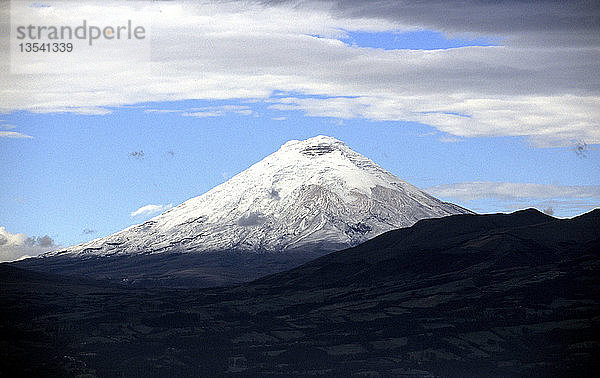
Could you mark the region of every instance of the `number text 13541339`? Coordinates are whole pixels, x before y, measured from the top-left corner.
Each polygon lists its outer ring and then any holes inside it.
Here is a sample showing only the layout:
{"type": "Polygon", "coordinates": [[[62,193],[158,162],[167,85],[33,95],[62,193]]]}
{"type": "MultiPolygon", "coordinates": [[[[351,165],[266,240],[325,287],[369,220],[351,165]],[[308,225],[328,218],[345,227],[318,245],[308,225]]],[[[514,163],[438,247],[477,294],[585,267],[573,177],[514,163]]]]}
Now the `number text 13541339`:
{"type": "Polygon", "coordinates": [[[20,43],[18,46],[18,52],[41,52],[54,53],[73,52],[73,44],[69,42],[70,43],[20,43]]]}

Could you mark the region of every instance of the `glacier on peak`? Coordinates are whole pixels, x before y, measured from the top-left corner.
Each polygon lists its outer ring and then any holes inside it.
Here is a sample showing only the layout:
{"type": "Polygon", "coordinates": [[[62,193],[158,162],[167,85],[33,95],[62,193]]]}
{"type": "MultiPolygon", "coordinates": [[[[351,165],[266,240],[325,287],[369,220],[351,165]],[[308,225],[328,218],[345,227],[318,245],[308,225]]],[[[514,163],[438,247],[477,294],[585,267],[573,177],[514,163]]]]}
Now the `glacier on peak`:
{"type": "Polygon", "coordinates": [[[472,212],[459,206],[440,201],[387,171],[335,138],[320,135],[309,139],[288,141],[277,151],[220,185],[197,197],[191,199],[139,225],[135,225],[109,236],[42,255],[51,256],[117,255],[174,252],[203,252],[224,250],[271,252],[316,249],[330,251],[356,245],[389,230],[411,226],[420,219],[472,212]]]}

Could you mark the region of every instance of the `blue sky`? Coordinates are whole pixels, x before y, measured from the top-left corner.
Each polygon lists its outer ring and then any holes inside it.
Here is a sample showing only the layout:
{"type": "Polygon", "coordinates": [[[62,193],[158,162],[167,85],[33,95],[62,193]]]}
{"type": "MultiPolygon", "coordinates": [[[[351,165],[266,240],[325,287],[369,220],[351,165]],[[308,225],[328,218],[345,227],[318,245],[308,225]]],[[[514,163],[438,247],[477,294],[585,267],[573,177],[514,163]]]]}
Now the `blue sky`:
{"type": "Polygon", "coordinates": [[[416,31],[392,32],[383,33],[379,32],[366,32],[362,31],[356,32],[348,32],[346,37],[341,39],[346,43],[361,47],[379,48],[387,50],[400,49],[407,49],[428,50],[445,49],[472,46],[496,46],[501,44],[500,38],[482,37],[477,37],[465,35],[461,37],[449,37],[438,31],[426,30],[418,30],[416,31]]]}
{"type": "Polygon", "coordinates": [[[153,19],[151,72],[126,64],[114,73],[50,74],[44,86],[32,75],[2,74],[0,128],[0,174],[3,188],[0,192],[0,237],[9,240],[0,251],[13,258],[43,250],[34,237],[49,235],[56,245],[71,245],[113,233],[203,193],[270,154],[289,139],[304,139],[320,134],[336,137],[398,176],[432,194],[480,212],[510,211],[533,206],[560,216],[573,216],[597,207],[600,202],[600,154],[598,150],[598,95],[595,87],[596,49],[570,49],[570,53],[545,44],[531,30],[516,35],[510,30],[476,30],[470,21],[463,27],[427,20],[421,26],[407,25],[405,19],[376,15],[358,19],[325,9],[306,9],[281,5],[229,5],[206,5],[191,10],[175,3],[160,6],[164,19],[153,19]],[[190,51],[170,38],[175,35],[193,35],[208,51],[190,51]],[[221,25],[205,26],[209,18],[228,20],[221,25]],[[537,54],[531,56],[527,43],[536,44],[537,54]],[[268,24],[275,13],[282,21],[268,24]],[[255,15],[247,26],[248,12],[255,15]],[[190,17],[188,24],[176,17],[190,17]],[[579,68],[565,75],[567,69],[579,68]]]}
{"type": "MultiPolygon", "coordinates": [[[[596,185],[600,172],[598,150],[587,149],[585,158],[579,156],[573,148],[535,148],[523,138],[511,137],[453,139],[429,126],[411,122],[374,121],[358,119],[348,120],[320,117],[308,117],[298,111],[271,110],[263,103],[183,101],[179,102],[142,104],[135,109],[114,109],[111,114],[99,115],[13,113],[5,118],[22,132],[33,137],[20,139],[1,138],[2,177],[12,177],[0,195],[3,205],[0,216],[6,228],[30,235],[49,235],[64,244],[71,244],[114,232],[145,219],[144,215],[130,218],[130,213],[147,204],[177,204],[205,192],[273,152],[289,139],[302,139],[321,134],[334,136],[395,174],[421,188],[460,182],[517,182],[553,185],[596,185]],[[148,109],[178,109],[208,107],[221,107],[225,105],[248,106],[253,115],[229,114],[212,117],[186,117],[178,113],[147,113],[148,109]]],[[[482,212],[511,210],[510,203],[500,204],[488,199],[477,201],[454,201],[482,212]]],[[[557,215],[572,216],[582,210],[557,210],[557,215]]],[[[536,206],[540,203],[533,198],[526,206],[536,206]]]]}

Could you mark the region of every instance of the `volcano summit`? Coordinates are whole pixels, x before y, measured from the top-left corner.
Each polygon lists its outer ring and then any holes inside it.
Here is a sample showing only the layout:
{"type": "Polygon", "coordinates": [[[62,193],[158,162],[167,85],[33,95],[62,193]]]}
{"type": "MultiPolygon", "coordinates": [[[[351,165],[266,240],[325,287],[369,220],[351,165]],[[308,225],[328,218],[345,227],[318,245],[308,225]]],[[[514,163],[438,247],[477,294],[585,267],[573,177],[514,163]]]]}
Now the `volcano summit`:
{"type": "Polygon", "coordinates": [[[201,252],[227,250],[265,252],[315,249],[331,251],[354,246],[389,230],[410,226],[420,219],[438,217],[471,212],[456,205],[440,201],[395,176],[360,154],[353,151],[340,141],[327,136],[317,136],[303,141],[292,140],[286,143],[276,152],[203,195],[191,199],[144,223],[130,227],[113,235],[50,253],[44,256],[77,255],[96,255],[151,254],[169,252],[201,252]]]}
{"type": "Polygon", "coordinates": [[[420,219],[472,213],[462,207],[441,201],[400,179],[332,137],[317,136],[303,141],[292,140],[284,144],[279,150],[217,187],[141,224],[130,227],[115,234],[15,263],[25,268],[63,274],[78,275],[148,286],[204,286],[226,285],[249,281],[265,275],[289,269],[330,252],[354,246],[392,229],[410,227],[420,219]]]}

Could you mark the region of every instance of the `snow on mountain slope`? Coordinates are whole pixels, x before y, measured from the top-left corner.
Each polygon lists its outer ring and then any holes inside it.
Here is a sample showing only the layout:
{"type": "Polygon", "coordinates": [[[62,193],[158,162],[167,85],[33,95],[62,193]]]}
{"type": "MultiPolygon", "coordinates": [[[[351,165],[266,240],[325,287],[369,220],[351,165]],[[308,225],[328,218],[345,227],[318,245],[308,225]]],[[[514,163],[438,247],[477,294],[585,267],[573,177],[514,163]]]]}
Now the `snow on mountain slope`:
{"type": "Polygon", "coordinates": [[[284,144],[279,150],[222,184],[202,195],[191,199],[141,224],[133,226],[112,235],[43,255],[47,256],[68,255],[74,256],[174,252],[193,252],[231,250],[270,252],[298,249],[315,249],[334,250],[356,245],[388,230],[410,226],[420,219],[472,212],[456,205],[442,202],[400,179],[382,168],[369,159],[353,151],[340,141],[327,136],[318,136],[302,141],[293,140],[284,144]]]}

